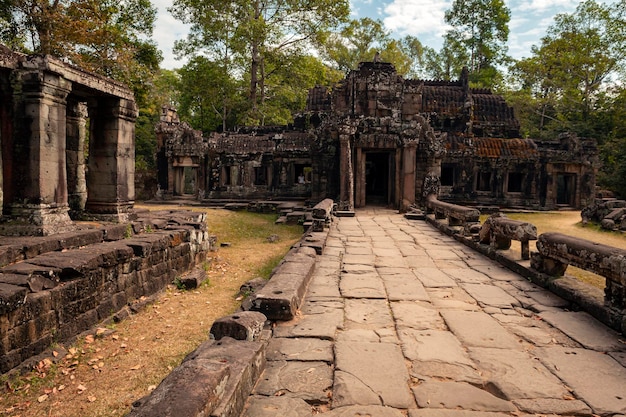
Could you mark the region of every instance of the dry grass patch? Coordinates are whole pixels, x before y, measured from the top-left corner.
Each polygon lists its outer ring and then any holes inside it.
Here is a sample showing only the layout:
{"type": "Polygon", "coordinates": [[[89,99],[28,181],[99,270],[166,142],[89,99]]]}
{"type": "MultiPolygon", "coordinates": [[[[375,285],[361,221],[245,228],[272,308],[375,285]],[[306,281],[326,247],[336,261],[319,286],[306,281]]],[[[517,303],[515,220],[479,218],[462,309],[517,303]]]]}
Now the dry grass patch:
{"type": "MultiPolygon", "coordinates": [[[[139,313],[118,324],[96,331],[96,335],[80,338],[78,342],[69,348],[69,354],[55,364],[49,361],[41,362],[36,370],[19,378],[3,377],[4,389],[0,395],[0,416],[15,417],[100,417],[124,416],[129,410],[132,402],[149,393],[185,356],[207,338],[211,325],[215,320],[236,310],[240,304],[236,298],[241,284],[258,276],[268,277],[271,270],[302,235],[302,226],[278,226],[274,224],[275,216],[214,209],[193,209],[207,211],[209,232],[218,236],[218,242],[229,242],[230,246],[224,247],[209,255],[205,265],[210,280],[202,287],[192,291],[181,291],[172,285],[153,303],[139,313]],[[277,243],[268,243],[266,238],[274,233],[281,237],[277,243]]],[[[64,351],[62,346],[52,347],[61,357],[64,351]]],[[[149,209],[177,208],[148,206],[149,209]]]]}

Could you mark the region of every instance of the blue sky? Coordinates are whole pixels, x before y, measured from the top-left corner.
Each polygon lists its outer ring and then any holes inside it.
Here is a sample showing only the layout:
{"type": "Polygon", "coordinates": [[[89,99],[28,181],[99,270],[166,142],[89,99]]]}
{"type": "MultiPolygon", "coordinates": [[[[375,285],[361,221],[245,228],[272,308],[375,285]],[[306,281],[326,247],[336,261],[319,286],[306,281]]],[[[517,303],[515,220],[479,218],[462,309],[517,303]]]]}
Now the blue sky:
{"type": "MultiPolygon", "coordinates": [[[[382,20],[387,28],[395,36],[401,37],[407,35],[415,36],[425,45],[438,49],[441,45],[442,36],[447,29],[444,20],[444,12],[451,7],[452,0],[351,0],[352,18],[369,17],[382,20]]],[[[508,46],[510,55],[517,59],[529,56],[532,45],[538,45],[547,28],[552,22],[555,15],[559,13],[569,13],[574,11],[579,2],[575,0],[505,0],[507,6],[511,11],[510,32],[508,46]]],[[[152,0],[159,11],[154,37],[163,53],[164,59],[162,66],[169,69],[181,67],[184,63],[173,58],[172,49],[175,40],[185,38],[188,29],[171,16],[165,9],[171,5],[172,0],[152,0]]],[[[609,0],[610,3],[617,0],[609,0]]]]}

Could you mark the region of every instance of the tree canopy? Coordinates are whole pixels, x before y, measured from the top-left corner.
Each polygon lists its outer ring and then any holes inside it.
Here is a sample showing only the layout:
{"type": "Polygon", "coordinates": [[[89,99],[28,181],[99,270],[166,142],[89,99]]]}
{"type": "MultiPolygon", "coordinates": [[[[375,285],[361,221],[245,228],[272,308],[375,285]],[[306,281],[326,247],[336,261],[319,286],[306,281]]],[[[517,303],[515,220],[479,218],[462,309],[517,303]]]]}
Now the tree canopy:
{"type": "Polygon", "coordinates": [[[174,0],[173,5],[169,10],[178,19],[192,26],[187,39],[177,42],[176,49],[179,54],[192,57],[203,55],[221,66],[223,71],[240,79],[247,79],[248,86],[247,95],[249,106],[246,119],[247,124],[262,124],[268,122],[267,100],[270,96],[268,89],[268,75],[273,71],[272,62],[278,62],[290,55],[304,55],[304,50],[324,41],[329,30],[346,20],[349,13],[348,0],[235,0],[227,2],[220,0],[174,0]]]}

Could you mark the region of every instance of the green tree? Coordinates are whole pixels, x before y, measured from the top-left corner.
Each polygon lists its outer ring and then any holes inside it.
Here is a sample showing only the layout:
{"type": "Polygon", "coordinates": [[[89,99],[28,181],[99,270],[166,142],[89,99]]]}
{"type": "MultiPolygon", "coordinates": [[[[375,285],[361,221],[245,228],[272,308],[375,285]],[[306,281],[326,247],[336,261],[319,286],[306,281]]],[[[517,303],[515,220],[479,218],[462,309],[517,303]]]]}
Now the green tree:
{"type": "Polygon", "coordinates": [[[445,22],[451,25],[452,29],[446,34],[446,40],[448,44],[448,51],[453,53],[460,57],[468,56],[466,64],[470,73],[470,81],[477,86],[491,88],[495,86],[500,80],[498,65],[508,61],[506,44],[509,33],[510,10],[506,7],[503,0],[454,0],[451,8],[445,12],[445,22]]]}
{"type": "Polygon", "coordinates": [[[260,108],[266,101],[266,88],[267,62],[285,54],[302,54],[303,50],[324,40],[328,31],[347,19],[349,12],[348,0],[235,0],[227,2],[220,0],[174,0],[173,5],[169,10],[178,19],[192,26],[187,39],[176,44],[176,49],[179,54],[190,56],[204,55],[214,62],[220,63],[225,72],[243,79],[246,73],[248,84],[249,121],[256,124],[262,124],[264,109],[260,108]]]}
{"type": "Polygon", "coordinates": [[[428,78],[450,81],[454,79],[458,79],[464,66],[466,66],[469,58],[465,50],[460,44],[459,40],[449,37],[445,37],[443,46],[439,52],[429,47],[424,47],[423,58],[423,70],[428,78]]]}
{"type": "Polygon", "coordinates": [[[549,131],[573,130],[580,135],[587,135],[593,132],[599,133],[593,123],[599,110],[598,104],[600,99],[604,98],[608,87],[616,81],[626,62],[626,2],[620,2],[610,5],[601,5],[592,0],[587,0],[579,5],[574,14],[561,14],[556,16],[554,24],[549,28],[539,47],[532,47],[532,57],[521,60],[514,65],[512,72],[520,85],[535,102],[535,113],[539,115],[538,126],[549,131]]]}

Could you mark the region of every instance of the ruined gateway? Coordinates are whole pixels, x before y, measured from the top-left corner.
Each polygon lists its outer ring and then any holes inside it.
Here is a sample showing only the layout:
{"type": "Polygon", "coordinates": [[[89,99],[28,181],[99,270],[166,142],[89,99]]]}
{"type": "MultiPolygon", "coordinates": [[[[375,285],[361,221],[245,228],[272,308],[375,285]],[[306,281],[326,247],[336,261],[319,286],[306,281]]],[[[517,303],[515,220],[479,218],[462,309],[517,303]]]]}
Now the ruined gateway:
{"type": "Polygon", "coordinates": [[[161,121],[157,127],[159,179],[160,192],[165,198],[190,194],[200,199],[228,200],[301,198],[316,202],[326,198],[333,198],[341,209],[349,210],[373,203],[404,210],[423,202],[425,178],[438,177],[439,199],[453,203],[478,206],[516,207],[533,209],[579,208],[593,202],[598,155],[595,141],[566,134],[547,142],[520,138],[518,121],[502,97],[487,90],[469,88],[467,70],[463,71],[459,81],[430,81],[405,79],[397,74],[392,64],[380,62],[364,62],[333,89],[317,87],[309,92],[306,111],[295,118],[292,126],[280,128],[252,128],[226,133],[214,133],[208,138],[179,121],[174,110],[164,109],[161,121]]]}

